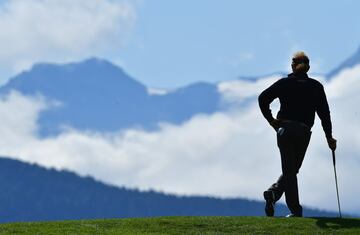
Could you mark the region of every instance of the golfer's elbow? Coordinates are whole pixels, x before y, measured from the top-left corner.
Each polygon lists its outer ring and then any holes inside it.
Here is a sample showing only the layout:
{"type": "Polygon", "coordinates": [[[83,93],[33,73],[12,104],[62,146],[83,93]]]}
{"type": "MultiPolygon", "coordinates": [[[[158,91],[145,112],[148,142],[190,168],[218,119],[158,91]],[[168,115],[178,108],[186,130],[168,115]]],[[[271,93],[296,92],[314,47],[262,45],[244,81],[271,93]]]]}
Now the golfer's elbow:
{"type": "Polygon", "coordinates": [[[260,107],[262,107],[266,106],[266,102],[267,104],[266,100],[267,100],[264,94],[264,92],[262,92],[258,97],[258,103],[260,107]]]}

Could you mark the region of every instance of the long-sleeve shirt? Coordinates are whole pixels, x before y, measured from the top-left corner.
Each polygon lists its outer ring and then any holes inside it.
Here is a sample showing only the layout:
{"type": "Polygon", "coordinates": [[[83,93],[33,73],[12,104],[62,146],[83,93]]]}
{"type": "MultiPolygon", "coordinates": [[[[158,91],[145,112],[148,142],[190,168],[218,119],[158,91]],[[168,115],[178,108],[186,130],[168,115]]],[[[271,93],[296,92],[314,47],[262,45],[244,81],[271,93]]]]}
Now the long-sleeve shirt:
{"type": "Polygon", "coordinates": [[[293,73],[288,75],[288,77],[280,79],[261,93],[258,99],[260,108],[262,113],[270,124],[274,119],[271,112],[270,104],[274,99],[279,98],[280,102],[280,109],[277,115],[277,119],[282,119],[300,122],[305,124],[311,128],[313,126],[315,117],[315,112],[317,113],[321,121],[322,126],[327,138],[332,137],[332,127],[329,108],[323,85],[315,79],[309,78],[306,73],[293,73]]]}

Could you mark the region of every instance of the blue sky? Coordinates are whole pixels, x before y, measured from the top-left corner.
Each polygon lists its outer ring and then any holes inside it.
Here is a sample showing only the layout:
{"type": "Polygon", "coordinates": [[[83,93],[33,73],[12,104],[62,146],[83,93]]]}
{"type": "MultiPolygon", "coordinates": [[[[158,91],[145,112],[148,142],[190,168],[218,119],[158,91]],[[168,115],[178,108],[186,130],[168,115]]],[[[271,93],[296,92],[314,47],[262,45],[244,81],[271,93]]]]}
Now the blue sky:
{"type": "Polygon", "coordinates": [[[233,79],[239,76],[260,76],[279,71],[287,72],[289,68],[289,58],[296,50],[303,50],[309,54],[311,60],[313,73],[325,73],[332,69],[358,49],[360,45],[360,33],[358,29],[360,21],[360,2],[355,0],[329,1],[321,0],[315,1],[255,0],[251,1],[231,0],[183,0],[179,1],[153,0],[65,0],[61,1],[47,0],[31,0],[27,1],[15,0],[4,0],[0,5],[0,25],[2,29],[0,33],[0,83],[4,83],[10,77],[39,62],[51,62],[62,63],[81,60],[94,56],[107,59],[121,66],[132,76],[150,87],[167,88],[174,88],[198,81],[214,82],[233,79]]]}
{"type": "Polygon", "coordinates": [[[224,1],[216,0],[201,0],[193,1],[189,0],[175,1],[153,0],[139,3],[136,23],[127,45],[123,50],[119,57],[127,71],[138,79],[151,86],[168,87],[183,85],[199,80],[212,82],[231,79],[241,75],[263,75],[278,71],[288,71],[288,58],[295,50],[305,50],[311,57],[314,73],[326,73],[350,55],[355,52],[360,45],[360,31],[358,30],[360,19],[358,12],[360,8],[360,1],[349,0],[341,1],[288,1],[282,0],[266,1],[258,0],[250,1],[228,0],[224,1]]]}

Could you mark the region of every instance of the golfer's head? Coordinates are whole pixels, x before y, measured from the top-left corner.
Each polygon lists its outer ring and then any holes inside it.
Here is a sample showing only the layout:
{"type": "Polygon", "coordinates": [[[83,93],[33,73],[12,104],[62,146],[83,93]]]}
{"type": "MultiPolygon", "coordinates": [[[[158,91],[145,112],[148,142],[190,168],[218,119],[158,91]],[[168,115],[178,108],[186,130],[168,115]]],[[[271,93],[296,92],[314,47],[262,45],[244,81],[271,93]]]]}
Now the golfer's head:
{"type": "Polygon", "coordinates": [[[309,63],[309,59],[307,55],[303,52],[301,51],[295,53],[292,59],[292,64],[291,64],[293,72],[296,73],[305,73],[309,71],[310,67],[309,63]]]}

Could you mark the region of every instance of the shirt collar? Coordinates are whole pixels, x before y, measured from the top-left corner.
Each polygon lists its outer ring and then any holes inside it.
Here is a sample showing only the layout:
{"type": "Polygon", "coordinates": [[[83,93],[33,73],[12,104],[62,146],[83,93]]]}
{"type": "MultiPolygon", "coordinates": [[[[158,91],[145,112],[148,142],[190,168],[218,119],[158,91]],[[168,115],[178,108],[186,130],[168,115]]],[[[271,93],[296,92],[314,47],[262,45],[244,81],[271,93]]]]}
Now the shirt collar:
{"type": "Polygon", "coordinates": [[[303,79],[308,78],[308,77],[307,73],[304,73],[300,72],[298,73],[290,73],[288,76],[288,78],[303,79]]]}

